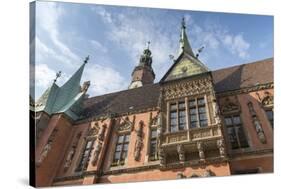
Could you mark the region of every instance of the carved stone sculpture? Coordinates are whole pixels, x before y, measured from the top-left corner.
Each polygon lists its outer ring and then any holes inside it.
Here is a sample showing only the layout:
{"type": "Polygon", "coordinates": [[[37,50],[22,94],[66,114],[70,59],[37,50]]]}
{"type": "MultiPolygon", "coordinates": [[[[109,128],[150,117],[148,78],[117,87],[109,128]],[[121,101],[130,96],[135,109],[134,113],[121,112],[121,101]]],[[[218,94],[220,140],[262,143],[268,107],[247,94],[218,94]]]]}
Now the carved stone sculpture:
{"type": "Polygon", "coordinates": [[[203,174],[202,176],[204,177],[208,177],[213,176],[213,174],[211,170],[207,169],[203,174]]]}
{"type": "Polygon", "coordinates": [[[92,162],[91,162],[93,166],[95,165],[98,159],[102,146],[102,142],[98,140],[95,142],[93,154],[93,157],[92,162]]]}
{"type": "Polygon", "coordinates": [[[90,81],[85,81],[87,82],[84,82],[81,88],[81,92],[87,92],[88,89],[90,85],[90,81]]]}
{"type": "Polygon", "coordinates": [[[225,148],[223,139],[219,139],[221,140],[217,140],[217,146],[219,150],[220,155],[222,158],[225,157],[225,148]]]}
{"type": "Polygon", "coordinates": [[[101,142],[102,141],[104,140],[104,136],[106,127],[106,124],[103,124],[99,130],[98,133],[98,138],[101,142]]]}
{"type": "Polygon", "coordinates": [[[228,98],[226,98],[225,101],[222,106],[222,111],[223,113],[228,112],[236,111],[239,110],[239,106],[233,102],[228,98]]]}
{"type": "Polygon", "coordinates": [[[183,145],[178,145],[177,148],[177,150],[179,157],[180,162],[184,162],[185,160],[185,156],[184,149],[183,145]]]}
{"type": "Polygon", "coordinates": [[[199,156],[200,160],[205,160],[205,156],[203,147],[203,143],[202,142],[198,142],[197,144],[197,148],[199,152],[199,156]]]}
{"type": "Polygon", "coordinates": [[[273,105],[274,101],[272,100],[274,100],[272,95],[267,91],[264,93],[264,97],[261,102],[263,106],[273,105]]]}
{"type": "Polygon", "coordinates": [[[73,157],[75,153],[75,149],[73,146],[69,152],[68,152],[66,160],[64,166],[64,171],[65,171],[70,167],[73,157]]]}
{"type": "Polygon", "coordinates": [[[143,129],[143,125],[144,125],[143,121],[140,121],[138,127],[136,131],[137,136],[135,145],[134,154],[134,158],[137,162],[140,158],[140,154],[143,144],[142,139],[143,129]]]}
{"type": "Polygon", "coordinates": [[[253,106],[252,102],[249,102],[248,105],[249,111],[252,117],[252,121],[254,125],[256,132],[261,143],[265,144],[266,143],[266,139],[263,129],[259,120],[253,106]]]}
{"type": "Polygon", "coordinates": [[[48,142],[44,147],[43,150],[40,155],[40,157],[37,163],[40,164],[42,163],[47,156],[52,147],[51,148],[52,144],[52,141],[51,140],[49,141],[48,142]]]}

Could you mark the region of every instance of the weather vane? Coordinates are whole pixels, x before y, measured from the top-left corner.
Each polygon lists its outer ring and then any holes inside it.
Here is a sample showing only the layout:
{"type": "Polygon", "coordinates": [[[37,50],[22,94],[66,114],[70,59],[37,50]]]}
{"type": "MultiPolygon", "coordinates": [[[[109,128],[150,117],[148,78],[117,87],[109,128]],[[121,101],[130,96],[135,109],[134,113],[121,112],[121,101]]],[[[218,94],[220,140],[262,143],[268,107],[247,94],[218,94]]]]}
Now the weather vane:
{"type": "Polygon", "coordinates": [[[147,44],[147,49],[149,49],[150,43],[152,42],[148,41],[147,44]]]}
{"type": "Polygon", "coordinates": [[[59,77],[61,77],[61,71],[60,71],[56,73],[56,78],[54,80],[54,84],[56,82],[59,77]]]}
{"type": "Polygon", "coordinates": [[[182,27],[185,28],[186,27],[185,24],[185,18],[183,16],[182,21],[182,27]]]}
{"type": "Polygon", "coordinates": [[[85,64],[88,63],[89,59],[89,55],[85,58],[84,62],[85,64]]]}

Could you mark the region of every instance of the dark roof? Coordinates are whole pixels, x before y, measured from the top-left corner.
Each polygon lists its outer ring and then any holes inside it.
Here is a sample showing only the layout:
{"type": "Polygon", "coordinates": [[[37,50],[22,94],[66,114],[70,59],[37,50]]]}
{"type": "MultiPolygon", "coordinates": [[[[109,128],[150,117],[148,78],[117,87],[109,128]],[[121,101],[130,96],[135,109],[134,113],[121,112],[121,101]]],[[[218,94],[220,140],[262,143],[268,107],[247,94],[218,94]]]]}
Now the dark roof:
{"type": "Polygon", "coordinates": [[[222,92],[233,90],[236,90],[242,88],[254,86],[257,84],[263,84],[273,82],[273,58],[269,58],[264,60],[258,61],[252,63],[244,64],[218,70],[212,72],[213,79],[215,86],[215,90],[217,93],[222,92]]]}
{"type": "MultiPolygon", "coordinates": [[[[108,94],[100,96],[93,97],[85,100],[84,105],[83,118],[92,116],[94,117],[106,115],[109,113],[115,113],[120,114],[128,112],[143,110],[144,109],[156,107],[158,102],[160,87],[158,83],[156,84],[146,85],[142,87],[137,88],[108,94]]],[[[253,86],[257,84],[263,84],[273,82],[273,58],[269,58],[271,59],[267,59],[255,62],[222,69],[218,70],[212,72],[216,92],[223,92],[253,86]]]]}
{"type": "Polygon", "coordinates": [[[133,111],[137,111],[149,108],[156,107],[158,101],[160,88],[158,83],[156,84],[152,84],[146,85],[142,87],[126,90],[95,97],[90,98],[85,101],[84,106],[85,108],[83,112],[83,116],[87,117],[92,116],[103,116],[109,113],[114,113],[119,114],[133,111]]]}

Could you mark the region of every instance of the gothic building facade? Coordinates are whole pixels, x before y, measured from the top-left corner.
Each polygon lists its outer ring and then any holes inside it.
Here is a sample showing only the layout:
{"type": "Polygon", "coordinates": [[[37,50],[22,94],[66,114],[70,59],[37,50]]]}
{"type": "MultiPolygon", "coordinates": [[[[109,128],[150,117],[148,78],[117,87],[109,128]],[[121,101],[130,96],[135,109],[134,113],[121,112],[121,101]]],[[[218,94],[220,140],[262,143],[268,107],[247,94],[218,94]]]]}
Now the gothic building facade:
{"type": "Polygon", "coordinates": [[[273,98],[274,94],[273,79],[273,58],[213,71],[209,70],[207,66],[201,62],[190,46],[183,21],[181,28],[180,41],[180,52],[174,63],[158,83],[154,83],[155,75],[152,66],[152,53],[149,48],[145,49],[140,58],[139,63],[132,72],[132,80],[127,90],[89,98],[87,92],[90,82],[85,82],[80,86],[81,77],[88,58],[65,84],[60,87],[54,82],[37,101],[31,104],[31,126],[31,131],[36,132],[31,144],[31,163],[35,167],[30,171],[34,173],[34,185],[39,186],[81,185],[86,184],[130,182],[230,175],[252,173],[268,173],[273,172],[273,115],[274,107],[273,98]]]}

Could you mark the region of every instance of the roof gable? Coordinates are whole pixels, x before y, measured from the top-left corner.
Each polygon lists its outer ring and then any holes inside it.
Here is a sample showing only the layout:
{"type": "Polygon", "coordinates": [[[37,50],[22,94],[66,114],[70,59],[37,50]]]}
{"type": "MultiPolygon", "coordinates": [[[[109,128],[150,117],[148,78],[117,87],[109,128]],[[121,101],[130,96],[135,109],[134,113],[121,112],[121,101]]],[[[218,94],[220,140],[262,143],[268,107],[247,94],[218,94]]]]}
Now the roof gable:
{"type": "Polygon", "coordinates": [[[163,82],[178,79],[187,77],[203,73],[208,72],[209,70],[206,66],[197,59],[183,52],[182,53],[168,71],[161,80],[161,82],[163,82]]]}

